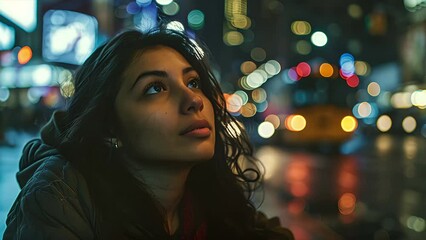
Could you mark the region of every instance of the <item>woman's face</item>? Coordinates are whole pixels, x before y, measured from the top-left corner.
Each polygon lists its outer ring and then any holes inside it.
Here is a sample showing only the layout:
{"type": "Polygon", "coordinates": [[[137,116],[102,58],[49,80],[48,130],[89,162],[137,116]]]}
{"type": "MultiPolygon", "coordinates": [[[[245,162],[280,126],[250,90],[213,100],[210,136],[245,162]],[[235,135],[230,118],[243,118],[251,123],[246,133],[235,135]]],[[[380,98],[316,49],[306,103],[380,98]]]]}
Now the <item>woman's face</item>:
{"type": "Polygon", "coordinates": [[[115,107],[119,125],[117,135],[122,142],[125,150],[131,156],[143,161],[157,162],[161,161],[180,162],[190,162],[208,160],[213,157],[215,144],[215,134],[214,111],[211,103],[203,93],[201,89],[201,81],[198,74],[181,54],[169,47],[163,46],[155,46],[140,51],[125,72],[115,103],[115,107]]]}

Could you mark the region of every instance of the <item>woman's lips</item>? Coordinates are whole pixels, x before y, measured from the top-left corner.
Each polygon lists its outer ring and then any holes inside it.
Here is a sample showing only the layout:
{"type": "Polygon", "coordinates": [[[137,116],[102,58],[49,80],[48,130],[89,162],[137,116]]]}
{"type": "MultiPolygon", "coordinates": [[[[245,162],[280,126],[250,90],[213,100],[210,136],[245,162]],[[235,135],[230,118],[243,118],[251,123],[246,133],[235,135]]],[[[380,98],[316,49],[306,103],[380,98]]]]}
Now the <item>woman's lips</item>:
{"type": "Polygon", "coordinates": [[[181,135],[200,138],[209,137],[211,134],[211,127],[207,120],[197,120],[192,122],[191,122],[189,126],[184,129],[180,134],[181,135]]]}

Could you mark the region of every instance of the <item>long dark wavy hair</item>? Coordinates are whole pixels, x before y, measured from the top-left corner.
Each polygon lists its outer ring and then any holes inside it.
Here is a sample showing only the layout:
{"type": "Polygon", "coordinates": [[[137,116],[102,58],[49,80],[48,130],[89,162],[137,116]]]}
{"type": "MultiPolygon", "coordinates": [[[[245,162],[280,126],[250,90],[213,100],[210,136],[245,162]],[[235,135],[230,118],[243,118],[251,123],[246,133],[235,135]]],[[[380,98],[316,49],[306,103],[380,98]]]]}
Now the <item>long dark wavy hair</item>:
{"type": "Polygon", "coordinates": [[[119,34],[97,49],[74,74],[75,93],[69,101],[64,118],[65,126],[58,149],[84,176],[88,184],[96,211],[96,221],[92,223],[98,237],[102,239],[162,239],[167,237],[164,227],[164,215],[158,208],[155,201],[144,186],[129,173],[121,163],[121,153],[104,142],[111,137],[111,129],[116,123],[115,118],[114,101],[121,84],[123,73],[133,60],[139,50],[158,45],[168,46],[181,53],[198,73],[201,79],[201,89],[214,107],[216,136],[215,153],[211,160],[195,165],[187,178],[187,186],[196,200],[199,211],[207,223],[209,239],[252,239],[254,231],[255,208],[250,200],[255,187],[261,183],[262,178],[246,133],[233,116],[228,113],[225,100],[219,85],[209,66],[209,52],[203,45],[198,44],[184,33],[163,28],[159,28],[146,33],[135,30],[128,30],[119,34]]]}

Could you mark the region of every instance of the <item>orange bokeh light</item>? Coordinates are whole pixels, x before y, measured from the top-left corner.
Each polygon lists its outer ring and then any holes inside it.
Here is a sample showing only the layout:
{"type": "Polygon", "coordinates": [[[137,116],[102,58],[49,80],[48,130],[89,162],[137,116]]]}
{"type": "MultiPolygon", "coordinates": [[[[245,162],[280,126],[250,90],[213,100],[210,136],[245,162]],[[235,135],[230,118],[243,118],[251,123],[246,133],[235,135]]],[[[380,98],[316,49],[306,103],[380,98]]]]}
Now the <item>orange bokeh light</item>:
{"type": "Polygon", "coordinates": [[[321,64],[319,69],[321,76],[325,77],[329,77],[333,76],[334,72],[334,70],[332,65],[328,63],[324,63],[322,64],[321,64]]]}
{"type": "Polygon", "coordinates": [[[18,53],[18,62],[21,64],[25,64],[29,62],[31,60],[32,56],[32,50],[29,46],[25,46],[21,48],[18,53]]]}

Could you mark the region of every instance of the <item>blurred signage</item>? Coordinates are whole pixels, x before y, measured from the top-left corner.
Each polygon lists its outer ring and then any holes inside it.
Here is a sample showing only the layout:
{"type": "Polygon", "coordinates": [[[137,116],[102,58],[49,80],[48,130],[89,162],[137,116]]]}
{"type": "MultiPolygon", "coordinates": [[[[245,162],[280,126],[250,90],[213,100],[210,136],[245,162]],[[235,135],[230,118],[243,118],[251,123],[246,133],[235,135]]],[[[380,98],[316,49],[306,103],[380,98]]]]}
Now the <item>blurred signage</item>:
{"type": "Polygon", "coordinates": [[[39,65],[31,65],[23,66],[18,68],[14,67],[5,67],[0,69],[0,88],[26,88],[31,87],[52,86],[56,86],[70,75],[70,71],[63,68],[50,65],[46,64],[41,64],[39,65]]]}
{"type": "Polygon", "coordinates": [[[5,50],[9,50],[14,46],[15,42],[15,30],[14,28],[0,22],[0,51],[5,50]]]}
{"type": "Polygon", "coordinates": [[[28,32],[31,32],[35,30],[37,23],[37,0],[0,0],[0,14],[2,15],[14,23],[19,27],[28,32]]]}
{"type": "Polygon", "coordinates": [[[43,21],[43,39],[42,54],[44,59],[49,62],[58,62],[78,65],[83,63],[90,54],[94,51],[97,34],[98,22],[93,16],[71,11],[59,10],[48,10],[44,16],[43,21]]]}

